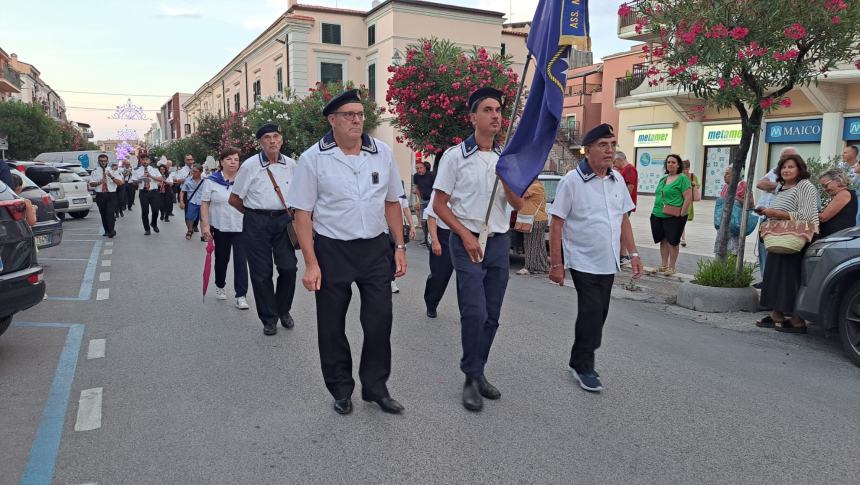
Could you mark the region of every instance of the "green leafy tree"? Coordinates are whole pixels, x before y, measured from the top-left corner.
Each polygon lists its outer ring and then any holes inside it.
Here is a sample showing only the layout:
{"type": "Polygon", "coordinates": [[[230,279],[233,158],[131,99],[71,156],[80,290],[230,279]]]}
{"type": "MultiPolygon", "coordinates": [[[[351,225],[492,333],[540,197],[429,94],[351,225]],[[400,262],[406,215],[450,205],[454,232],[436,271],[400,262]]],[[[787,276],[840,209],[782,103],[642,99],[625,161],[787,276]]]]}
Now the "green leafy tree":
{"type": "Polygon", "coordinates": [[[45,115],[40,107],[15,101],[0,102],[0,135],[4,135],[8,138],[9,148],[6,152],[6,158],[20,160],[30,160],[41,152],[53,151],[62,144],[63,138],[58,125],[54,120],[45,115]]]}
{"type": "Polygon", "coordinates": [[[221,145],[221,139],[223,134],[225,119],[221,116],[210,114],[204,114],[196,120],[196,128],[193,137],[199,139],[200,143],[214,156],[220,151],[221,145]]]}
{"type": "MultiPolygon", "coordinates": [[[[691,117],[696,120],[708,105],[721,110],[735,109],[742,121],[742,135],[739,149],[733,161],[727,199],[733,199],[747,155],[760,128],[764,115],[793,103],[787,96],[791,90],[814,83],[838,67],[853,64],[860,69],[856,42],[860,35],[860,2],[836,0],[657,0],[641,0],[634,3],[622,5],[618,14],[625,15],[636,9],[638,33],[648,28],[660,38],[647,49],[651,64],[647,73],[651,86],[666,82],[698,97],[703,103],[691,117]]],[[[727,204],[718,238],[717,258],[726,260],[732,205],[727,204]]],[[[755,172],[754,157],[748,171],[751,178],[755,172]]]]}
{"type": "Polygon", "coordinates": [[[484,48],[474,48],[469,56],[451,41],[432,38],[407,47],[406,59],[403,65],[389,67],[390,76],[386,100],[391,105],[390,113],[395,115],[391,123],[404,134],[396,141],[405,143],[414,150],[434,155],[437,161],[446,148],[459,143],[471,133],[467,104],[470,94],[476,89],[489,86],[501,90],[509,102],[505,105],[503,130],[508,128],[518,85],[518,76],[510,67],[512,57],[498,55],[490,56],[484,48]]]}
{"type": "Polygon", "coordinates": [[[56,151],[75,151],[84,150],[86,146],[86,141],[81,132],[73,125],[69,122],[61,122],[57,124],[61,137],[60,144],[56,147],[56,151]]]}

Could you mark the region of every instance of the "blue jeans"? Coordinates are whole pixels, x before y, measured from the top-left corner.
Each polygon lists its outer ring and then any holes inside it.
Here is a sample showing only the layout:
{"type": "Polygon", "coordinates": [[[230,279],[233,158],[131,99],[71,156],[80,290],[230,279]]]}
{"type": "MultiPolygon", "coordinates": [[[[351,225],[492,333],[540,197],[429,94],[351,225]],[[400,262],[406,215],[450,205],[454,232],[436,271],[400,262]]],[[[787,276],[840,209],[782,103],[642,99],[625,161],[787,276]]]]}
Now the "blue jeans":
{"type": "Polygon", "coordinates": [[[460,367],[467,377],[476,378],[483,374],[499,323],[500,314],[509,274],[509,255],[510,239],[508,234],[498,234],[488,239],[483,261],[479,263],[473,263],[465,249],[461,239],[457,234],[451,231],[450,242],[451,258],[456,272],[458,301],[461,317],[461,336],[463,351],[460,367]]]}

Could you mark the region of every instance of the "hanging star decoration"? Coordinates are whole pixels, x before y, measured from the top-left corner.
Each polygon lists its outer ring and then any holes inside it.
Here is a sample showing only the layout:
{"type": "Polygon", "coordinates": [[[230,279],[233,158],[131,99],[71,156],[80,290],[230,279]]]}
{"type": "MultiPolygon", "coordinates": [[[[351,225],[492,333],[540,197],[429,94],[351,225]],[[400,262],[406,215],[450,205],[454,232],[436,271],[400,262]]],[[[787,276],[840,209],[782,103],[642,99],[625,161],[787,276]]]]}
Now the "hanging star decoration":
{"type": "Polygon", "coordinates": [[[138,135],[137,131],[126,126],[122,129],[117,131],[117,140],[138,140],[138,135]]]}
{"type": "Polygon", "coordinates": [[[132,103],[130,97],[125,105],[117,106],[116,110],[112,115],[107,118],[111,119],[141,120],[146,120],[148,119],[142,107],[132,103]]]}

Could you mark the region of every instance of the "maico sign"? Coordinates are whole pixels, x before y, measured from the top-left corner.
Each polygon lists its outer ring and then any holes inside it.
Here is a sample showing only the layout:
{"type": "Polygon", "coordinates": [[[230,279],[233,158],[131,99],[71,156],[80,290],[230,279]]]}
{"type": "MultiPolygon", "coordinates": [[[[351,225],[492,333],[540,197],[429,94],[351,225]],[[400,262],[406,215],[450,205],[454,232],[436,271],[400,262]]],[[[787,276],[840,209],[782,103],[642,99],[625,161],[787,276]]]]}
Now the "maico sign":
{"type": "Polygon", "coordinates": [[[814,142],[820,142],[821,138],[822,124],[822,119],[812,119],[808,120],[804,120],[780,122],[770,122],[766,124],[766,143],[772,143],[814,142]]]}

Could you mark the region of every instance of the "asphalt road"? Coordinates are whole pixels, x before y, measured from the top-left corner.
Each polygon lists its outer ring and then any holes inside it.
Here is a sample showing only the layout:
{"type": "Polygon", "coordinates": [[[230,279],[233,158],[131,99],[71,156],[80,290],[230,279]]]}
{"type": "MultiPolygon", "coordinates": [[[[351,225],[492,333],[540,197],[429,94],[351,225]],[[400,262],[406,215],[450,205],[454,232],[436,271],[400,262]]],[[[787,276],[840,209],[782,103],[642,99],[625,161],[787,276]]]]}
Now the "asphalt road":
{"type": "MultiPolygon", "coordinates": [[[[137,210],[117,222],[118,237],[109,241],[99,236],[98,214],[66,222],[64,244],[42,252],[51,300],[16,316],[15,325],[0,340],[0,484],[329,483],[590,483],[856,483],[860,468],[856,451],[859,435],[860,370],[846,361],[835,344],[814,337],[735,331],[686,320],[652,304],[614,299],[597,364],[606,388],[599,396],[580,391],[566,372],[577,302],[572,288],[553,286],[542,278],[511,276],[499,331],[486,374],[504,395],[476,415],[461,407],[460,343],[455,292],[451,286],[434,321],[425,317],[421,297],[427,266],[425,249],[410,243],[410,270],[396,294],[391,394],[407,407],[403,416],[385,415],[374,405],[361,402],[357,387],[354,414],[342,417],[334,412],[319,369],[312,295],[299,288],[294,308],[295,329],[266,338],[253,310],[241,312],[231,302],[201,297],[202,242],[185,240],[180,219],[162,225],[162,233],[144,238],[137,210]],[[88,359],[91,341],[104,339],[104,358],[97,351],[88,359]]],[[[357,292],[349,316],[348,332],[357,363],[361,340],[357,292]]]]}

